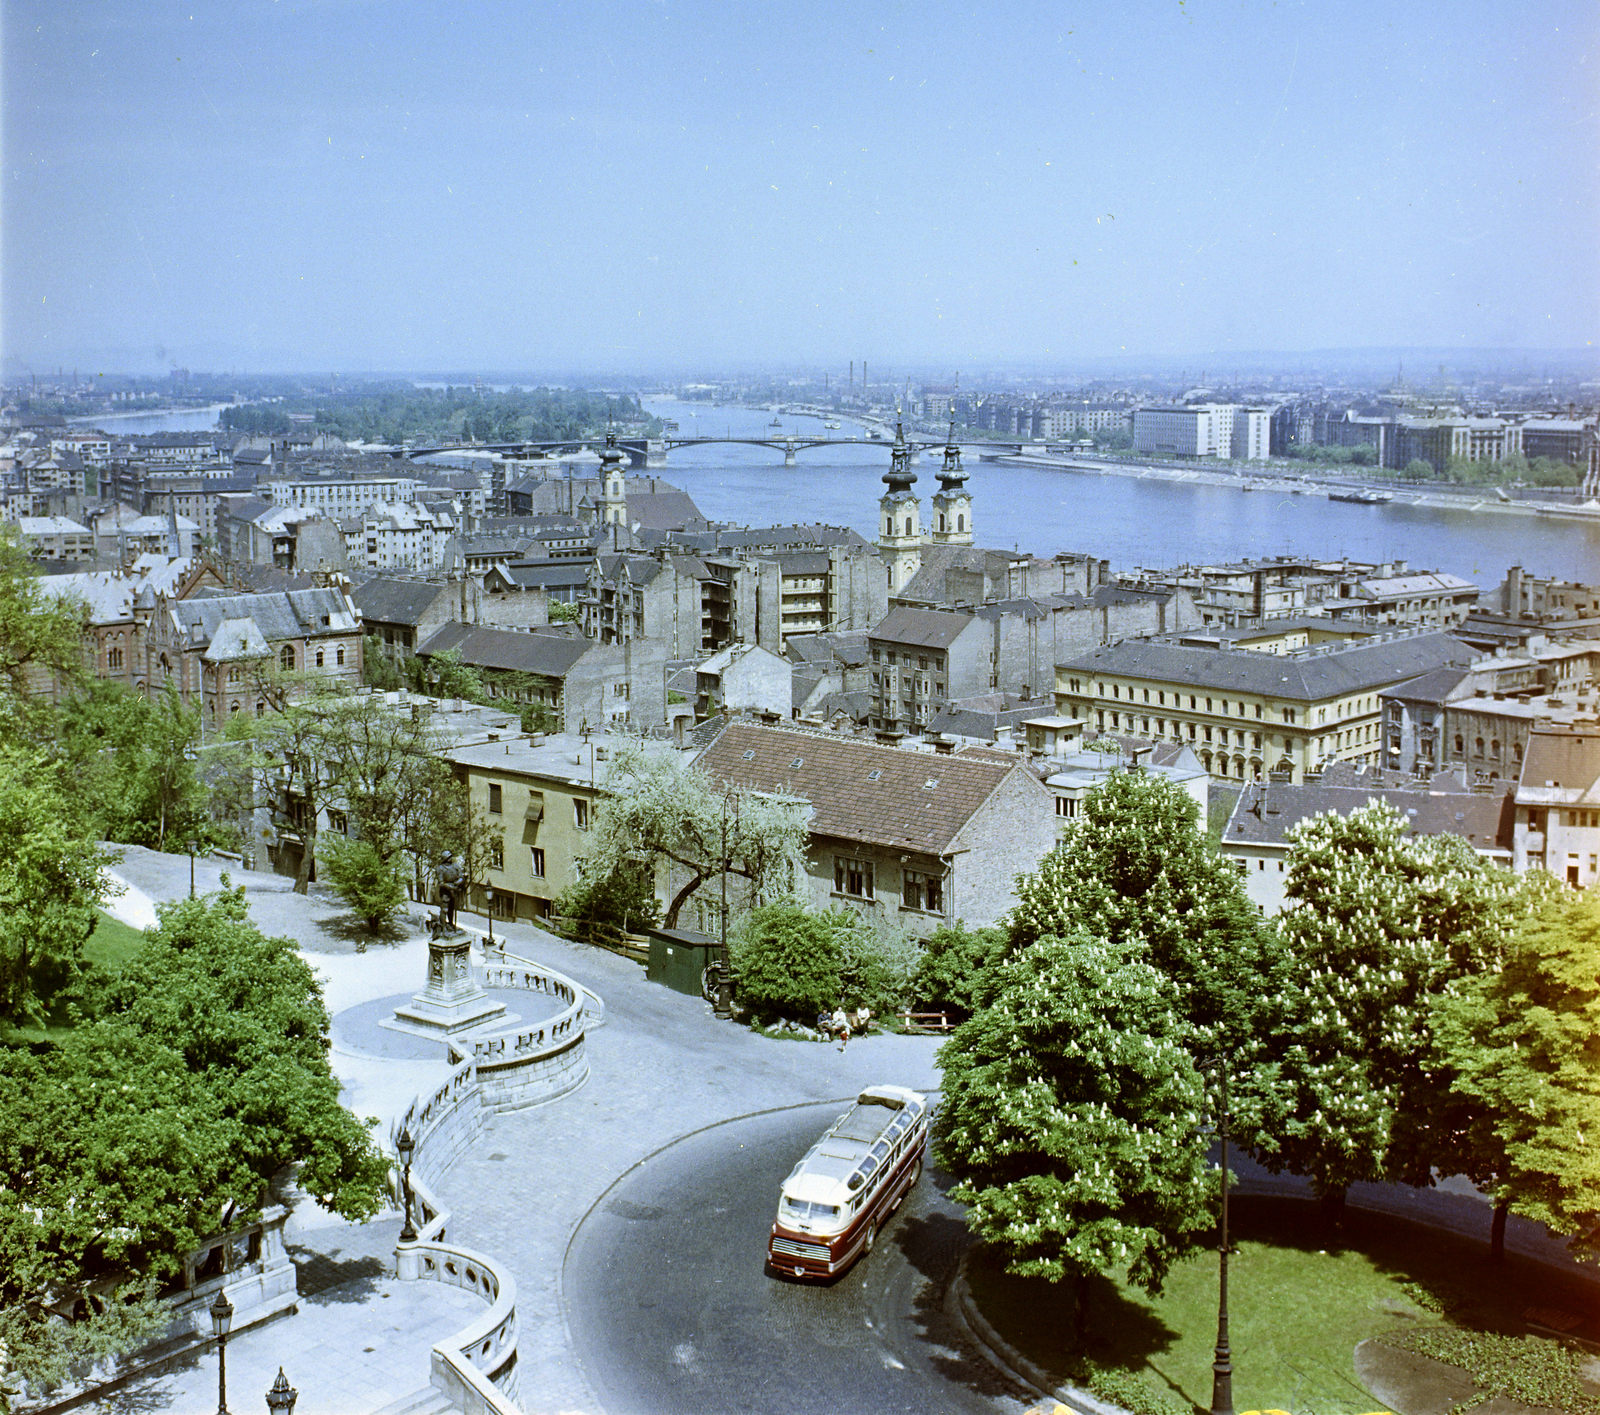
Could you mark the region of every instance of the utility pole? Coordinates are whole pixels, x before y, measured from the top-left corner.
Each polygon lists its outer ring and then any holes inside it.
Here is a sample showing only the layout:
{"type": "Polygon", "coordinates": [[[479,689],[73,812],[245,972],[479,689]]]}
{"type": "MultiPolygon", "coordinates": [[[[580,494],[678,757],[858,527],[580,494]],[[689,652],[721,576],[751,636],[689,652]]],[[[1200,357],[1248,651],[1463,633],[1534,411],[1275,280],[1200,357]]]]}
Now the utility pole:
{"type": "Polygon", "coordinates": [[[1218,1058],[1220,1098],[1218,1124],[1221,1152],[1220,1265],[1219,1308],[1217,1342],[1214,1349],[1212,1415],[1234,1415],[1231,1381],[1232,1375],[1228,1305],[1228,1258],[1229,1252],[1228,1219],[1229,1180],[1228,1167],[1229,1113],[1227,1068],[1224,1059],[1218,1058]]]}

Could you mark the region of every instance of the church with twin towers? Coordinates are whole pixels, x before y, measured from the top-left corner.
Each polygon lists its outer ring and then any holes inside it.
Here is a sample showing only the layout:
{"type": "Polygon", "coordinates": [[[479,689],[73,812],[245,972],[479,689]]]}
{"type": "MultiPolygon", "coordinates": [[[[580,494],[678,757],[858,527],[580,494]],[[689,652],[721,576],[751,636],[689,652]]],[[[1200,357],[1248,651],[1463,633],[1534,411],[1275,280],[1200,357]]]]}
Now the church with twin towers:
{"type": "Polygon", "coordinates": [[[920,497],[912,488],[918,477],[912,469],[912,451],[905,441],[903,426],[898,420],[890,470],[882,479],[888,486],[880,501],[878,552],[887,570],[889,596],[902,593],[922,568],[925,545],[972,546],[973,536],[971,495],[965,484],[967,477],[955,439],[954,408],[952,404],[949,436],[944,451],[944,461],[937,474],[941,487],[932,500],[932,520],[928,532],[923,532],[920,497]]]}

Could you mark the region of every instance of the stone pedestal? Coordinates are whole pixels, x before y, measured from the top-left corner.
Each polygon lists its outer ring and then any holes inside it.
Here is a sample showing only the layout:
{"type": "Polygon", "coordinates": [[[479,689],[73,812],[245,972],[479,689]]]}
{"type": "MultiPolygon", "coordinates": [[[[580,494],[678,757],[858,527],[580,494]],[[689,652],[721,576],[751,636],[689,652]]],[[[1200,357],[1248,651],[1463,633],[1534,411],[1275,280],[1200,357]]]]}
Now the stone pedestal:
{"type": "Polygon", "coordinates": [[[397,1008],[393,1017],[380,1024],[393,1030],[446,1039],[489,1026],[510,1026],[520,1019],[508,1013],[504,1004],[490,999],[472,975],[469,935],[459,932],[430,940],[427,986],[414,996],[410,1005],[397,1008]]]}

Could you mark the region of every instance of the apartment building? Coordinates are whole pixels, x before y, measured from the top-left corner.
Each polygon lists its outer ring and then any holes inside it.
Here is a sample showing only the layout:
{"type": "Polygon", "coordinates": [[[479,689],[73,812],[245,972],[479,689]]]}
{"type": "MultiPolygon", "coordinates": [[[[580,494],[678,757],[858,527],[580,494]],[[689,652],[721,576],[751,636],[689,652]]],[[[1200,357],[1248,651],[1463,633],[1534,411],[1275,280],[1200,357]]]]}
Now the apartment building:
{"type": "Polygon", "coordinates": [[[1447,666],[1470,664],[1474,651],[1450,635],[1435,631],[1395,631],[1346,645],[1337,643],[1273,653],[1239,648],[1226,639],[1198,642],[1172,638],[1126,641],[1066,660],[1056,668],[1057,714],[1087,720],[1098,730],[1190,744],[1213,777],[1260,781],[1272,770],[1299,782],[1334,761],[1381,764],[1382,691],[1447,666]]]}

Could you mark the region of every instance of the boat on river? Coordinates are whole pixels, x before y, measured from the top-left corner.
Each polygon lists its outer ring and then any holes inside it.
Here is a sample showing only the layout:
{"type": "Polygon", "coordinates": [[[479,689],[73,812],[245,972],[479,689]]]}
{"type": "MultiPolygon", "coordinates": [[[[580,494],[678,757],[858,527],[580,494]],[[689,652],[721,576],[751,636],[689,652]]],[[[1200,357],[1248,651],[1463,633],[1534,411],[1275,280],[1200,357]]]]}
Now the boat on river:
{"type": "Polygon", "coordinates": [[[1374,505],[1385,504],[1393,500],[1393,492],[1370,489],[1344,489],[1329,491],[1328,500],[1363,505],[1374,505]]]}
{"type": "Polygon", "coordinates": [[[825,421],[824,426],[827,429],[836,430],[841,428],[841,422],[834,420],[825,421]]]}

